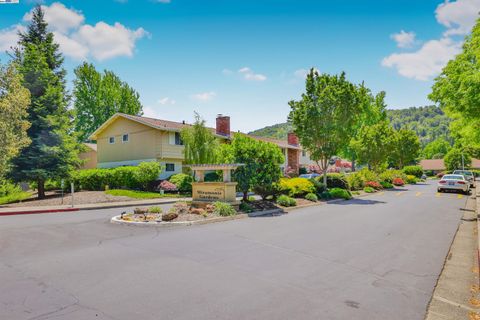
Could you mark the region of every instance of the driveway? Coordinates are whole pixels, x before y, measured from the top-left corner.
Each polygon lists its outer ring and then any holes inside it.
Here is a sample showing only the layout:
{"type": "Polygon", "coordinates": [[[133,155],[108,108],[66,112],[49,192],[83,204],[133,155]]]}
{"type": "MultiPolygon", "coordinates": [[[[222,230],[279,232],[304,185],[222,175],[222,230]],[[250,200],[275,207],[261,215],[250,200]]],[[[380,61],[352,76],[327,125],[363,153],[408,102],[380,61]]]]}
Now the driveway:
{"type": "Polygon", "coordinates": [[[135,227],[109,224],[109,218],[122,210],[117,209],[38,215],[0,217],[0,319],[276,319],[423,319],[430,298],[461,217],[466,198],[452,194],[436,194],[434,185],[407,186],[404,191],[390,191],[359,199],[297,210],[283,216],[246,219],[192,227],[166,228],[135,227]]]}

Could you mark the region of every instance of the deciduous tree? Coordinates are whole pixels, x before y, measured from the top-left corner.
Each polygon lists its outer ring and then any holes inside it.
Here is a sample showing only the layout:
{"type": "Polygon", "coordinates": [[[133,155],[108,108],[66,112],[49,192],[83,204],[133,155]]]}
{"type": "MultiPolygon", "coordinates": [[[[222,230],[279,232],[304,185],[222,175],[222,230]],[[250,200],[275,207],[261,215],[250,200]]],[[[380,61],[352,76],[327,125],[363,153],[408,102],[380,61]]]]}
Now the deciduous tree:
{"type": "Polygon", "coordinates": [[[22,79],[14,64],[10,63],[8,66],[0,65],[0,158],[0,180],[4,178],[10,167],[10,160],[19,154],[22,149],[30,144],[31,141],[27,134],[27,129],[31,126],[27,119],[28,114],[27,110],[30,103],[30,92],[22,86],[21,81],[22,79]]]}
{"type": "Polygon", "coordinates": [[[86,62],[75,69],[74,92],[75,127],[80,141],[87,141],[90,135],[107,120],[116,113],[122,113],[134,115],[142,115],[142,106],[139,99],[139,94],[125,82],[120,79],[116,74],[110,71],[106,71],[102,74],[98,72],[92,64],[86,62]]]}
{"type": "Polygon", "coordinates": [[[418,137],[414,131],[406,129],[401,129],[397,131],[393,130],[392,143],[392,150],[390,156],[390,160],[401,170],[405,165],[412,164],[419,155],[420,149],[420,142],[418,137]]]}
{"type": "Polygon", "coordinates": [[[471,159],[470,155],[466,152],[458,148],[452,148],[445,156],[444,158],[444,162],[446,169],[452,171],[450,170],[462,169],[464,165],[465,168],[469,168],[471,164],[471,159]]]}
{"type": "Polygon", "coordinates": [[[326,186],[326,173],[330,158],[337,154],[349,144],[353,128],[357,125],[360,119],[362,99],[359,97],[356,86],[346,80],[345,72],[339,75],[320,74],[312,68],[306,78],[306,90],[299,101],[289,101],[291,109],[289,116],[290,120],[303,148],[309,152],[312,160],[316,162],[324,174],[323,180],[326,186]]]}
{"type": "Polygon", "coordinates": [[[439,138],[431,142],[426,145],[422,152],[422,156],[426,159],[443,159],[443,158],[451,148],[451,147],[450,143],[443,138],[439,138]]]}
{"type": "Polygon", "coordinates": [[[184,146],[184,153],[185,163],[190,164],[209,164],[216,163],[218,152],[218,148],[219,142],[210,129],[206,128],[205,124],[205,120],[202,119],[198,113],[195,113],[195,121],[193,125],[189,127],[185,127],[181,132],[181,136],[184,146]]]}

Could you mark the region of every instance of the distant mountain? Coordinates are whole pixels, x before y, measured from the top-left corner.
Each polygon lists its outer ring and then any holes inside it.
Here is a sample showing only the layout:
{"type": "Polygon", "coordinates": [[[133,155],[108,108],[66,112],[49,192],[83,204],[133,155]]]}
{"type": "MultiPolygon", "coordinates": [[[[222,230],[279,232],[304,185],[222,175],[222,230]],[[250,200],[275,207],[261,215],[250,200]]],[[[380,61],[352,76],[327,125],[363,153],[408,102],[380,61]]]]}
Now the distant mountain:
{"type": "MultiPolygon", "coordinates": [[[[387,110],[387,115],[393,127],[396,129],[404,128],[414,130],[420,138],[422,145],[434,140],[439,137],[443,137],[450,141],[451,141],[449,133],[449,125],[451,121],[438,106],[426,106],[424,107],[414,107],[406,109],[391,110],[387,110]]],[[[253,135],[281,139],[287,139],[287,134],[291,129],[291,125],[287,123],[280,123],[253,131],[249,133],[253,135]]]]}

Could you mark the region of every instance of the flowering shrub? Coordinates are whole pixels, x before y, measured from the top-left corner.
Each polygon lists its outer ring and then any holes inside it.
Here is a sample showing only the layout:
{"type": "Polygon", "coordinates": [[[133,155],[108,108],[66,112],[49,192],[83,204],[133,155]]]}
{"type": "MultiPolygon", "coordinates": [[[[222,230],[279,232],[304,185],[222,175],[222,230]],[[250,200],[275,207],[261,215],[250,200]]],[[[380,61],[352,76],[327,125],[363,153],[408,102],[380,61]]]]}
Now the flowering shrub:
{"type": "Polygon", "coordinates": [[[383,188],[381,184],[379,182],[375,181],[368,181],[365,183],[365,187],[369,187],[375,189],[375,190],[379,190],[383,188]]]}
{"type": "Polygon", "coordinates": [[[287,177],[292,178],[296,176],[297,176],[297,172],[292,168],[293,167],[287,166],[284,171],[284,176],[287,177]]]}
{"type": "Polygon", "coordinates": [[[292,197],[299,196],[303,196],[308,193],[315,193],[316,190],[314,185],[309,179],[303,178],[292,178],[290,179],[286,178],[282,178],[279,183],[282,192],[287,194],[292,197]]]}
{"type": "Polygon", "coordinates": [[[409,184],[416,184],[417,182],[417,178],[413,175],[407,175],[406,183],[407,182],[409,184]]]}
{"type": "Polygon", "coordinates": [[[159,190],[163,190],[169,192],[173,192],[177,191],[177,186],[174,184],[166,180],[165,180],[161,182],[158,187],[159,190]]]}
{"type": "Polygon", "coordinates": [[[401,178],[394,178],[392,182],[393,185],[398,186],[404,186],[405,183],[403,179],[401,178]]]}

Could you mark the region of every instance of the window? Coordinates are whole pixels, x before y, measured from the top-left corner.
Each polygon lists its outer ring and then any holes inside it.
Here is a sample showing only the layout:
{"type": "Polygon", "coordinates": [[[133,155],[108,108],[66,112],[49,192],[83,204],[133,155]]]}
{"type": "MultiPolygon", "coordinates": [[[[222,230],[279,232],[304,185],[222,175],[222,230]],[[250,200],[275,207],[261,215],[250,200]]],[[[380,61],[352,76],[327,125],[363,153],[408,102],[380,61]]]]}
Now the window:
{"type": "Polygon", "coordinates": [[[166,171],[169,172],[174,172],[175,170],[175,164],[171,163],[166,163],[166,171]]]}
{"type": "Polygon", "coordinates": [[[129,141],[129,134],[123,134],[122,137],[122,142],[124,142],[124,143],[129,141]]]}
{"type": "Polygon", "coordinates": [[[181,134],[179,132],[175,132],[175,145],[183,145],[183,142],[181,138],[181,134]]]}
{"type": "Polygon", "coordinates": [[[114,144],[115,142],[115,137],[109,137],[109,144],[114,144]]]}
{"type": "Polygon", "coordinates": [[[302,150],[302,156],[305,157],[306,157],[306,151],[304,150],[302,150]]]}

